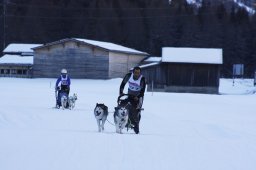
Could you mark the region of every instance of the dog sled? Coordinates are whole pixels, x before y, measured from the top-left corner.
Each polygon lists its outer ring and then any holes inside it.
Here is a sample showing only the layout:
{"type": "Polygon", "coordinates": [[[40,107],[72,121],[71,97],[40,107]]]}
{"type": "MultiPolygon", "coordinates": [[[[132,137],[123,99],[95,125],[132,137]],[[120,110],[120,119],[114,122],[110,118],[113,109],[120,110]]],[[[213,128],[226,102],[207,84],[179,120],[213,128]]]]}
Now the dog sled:
{"type": "Polygon", "coordinates": [[[56,101],[56,108],[68,109],[72,110],[70,109],[74,109],[76,100],[77,100],[77,95],[75,92],[72,96],[68,96],[68,93],[65,91],[59,90],[58,92],[56,89],[55,93],[56,101]]]}
{"type": "Polygon", "coordinates": [[[122,108],[126,108],[128,111],[128,120],[125,126],[127,128],[127,132],[129,129],[133,129],[136,134],[140,133],[139,132],[139,124],[141,117],[141,110],[144,110],[140,108],[137,108],[138,104],[138,101],[135,101],[135,98],[136,96],[128,94],[122,94],[124,95],[120,95],[117,100],[117,107],[115,108],[114,117],[118,114],[118,109],[122,108]]]}

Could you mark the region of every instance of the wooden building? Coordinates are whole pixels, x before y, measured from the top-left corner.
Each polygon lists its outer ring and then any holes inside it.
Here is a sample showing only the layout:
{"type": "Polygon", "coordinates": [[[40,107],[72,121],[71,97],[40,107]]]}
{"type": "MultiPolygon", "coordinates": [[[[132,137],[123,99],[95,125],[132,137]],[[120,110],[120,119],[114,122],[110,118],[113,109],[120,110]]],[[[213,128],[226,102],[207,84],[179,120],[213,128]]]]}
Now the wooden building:
{"type": "Polygon", "coordinates": [[[12,77],[27,78],[31,78],[32,76],[33,56],[33,51],[34,50],[30,49],[38,46],[42,44],[10,44],[3,50],[4,55],[0,59],[0,77],[12,77]]]}
{"type": "Polygon", "coordinates": [[[222,49],[214,49],[192,48],[169,48],[167,47],[162,49],[162,58],[160,61],[149,64],[143,65],[141,66],[143,74],[146,77],[148,86],[148,91],[154,90],[154,91],[177,92],[199,93],[203,93],[218,94],[219,82],[220,70],[220,66],[223,62],[222,53],[222,49]]]}
{"type": "Polygon", "coordinates": [[[135,66],[139,64],[142,60],[148,56],[148,54],[144,52],[139,51],[119,45],[107,42],[96,41],[92,40],[85,39],[71,38],[67,38],[40,46],[33,49],[34,51],[33,77],[55,77],[59,76],[61,68],[65,68],[68,70],[68,74],[73,78],[105,79],[112,78],[122,77],[128,72],[130,68],[135,66]]]}

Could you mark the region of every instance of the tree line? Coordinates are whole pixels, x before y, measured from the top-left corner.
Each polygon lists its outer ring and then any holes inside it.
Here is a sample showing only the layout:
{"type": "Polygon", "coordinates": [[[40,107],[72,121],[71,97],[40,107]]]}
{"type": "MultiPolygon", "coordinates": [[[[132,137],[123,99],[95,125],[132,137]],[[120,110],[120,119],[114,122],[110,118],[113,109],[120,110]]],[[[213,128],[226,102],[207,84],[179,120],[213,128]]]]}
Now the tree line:
{"type": "Polygon", "coordinates": [[[93,1],[89,0],[2,0],[0,3],[0,23],[0,49],[2,52],[4,40],[6,44],[13,43],[46,43],[70,37],[91,39],[116,43],[139,50],[147,52],[154,56],[161,56],[161,47],[187,47],[210,48],[222,48],[224,60],[221,72],[221,77],[232,77],[232,64],[244,64],[245,70],[245,77],[252,77],[256,68],[256,15],[250,15],[245,9],[237,7],[233,2],[228,4],[223,1],[217,1],[205,0],[200,8],[196,8],[188,4],[183,0],[172,0],[171,4],[166,0],[97,0],[93,1]]]}

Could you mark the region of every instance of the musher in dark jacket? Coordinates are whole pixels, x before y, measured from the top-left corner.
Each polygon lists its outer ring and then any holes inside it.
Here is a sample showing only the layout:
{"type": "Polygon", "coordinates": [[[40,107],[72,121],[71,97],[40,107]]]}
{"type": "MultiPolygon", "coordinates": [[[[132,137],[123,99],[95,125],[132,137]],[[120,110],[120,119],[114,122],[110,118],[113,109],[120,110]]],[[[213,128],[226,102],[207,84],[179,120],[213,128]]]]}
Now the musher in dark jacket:
{"type": "Polygon", "coordinates": [[[141,68],[139,67],[134,67],[133,71],[132,72],[125,75],[120,86],[119,94],[120,96],[123,95],[123,91],[126,84],[127,82],[128,84],[128,94],[130,95],[128,98],[128,99],[133,105],[134,108],[135,106],[136,111],[135,115],[132,115],[133,119],[132,123],[134,126],[134,130],[137,135],[139,132],[139,123],[141,115],[140,114],[143,102],[146,85],[145,78],[141,73],[141,68]]]}

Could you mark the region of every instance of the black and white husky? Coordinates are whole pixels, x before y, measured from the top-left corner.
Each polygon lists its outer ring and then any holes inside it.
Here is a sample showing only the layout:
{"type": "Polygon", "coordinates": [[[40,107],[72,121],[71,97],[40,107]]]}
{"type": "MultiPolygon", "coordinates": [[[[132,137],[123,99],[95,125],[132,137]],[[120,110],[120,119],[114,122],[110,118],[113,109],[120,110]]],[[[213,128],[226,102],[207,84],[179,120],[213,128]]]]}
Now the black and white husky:
{"type": "Polygon", "coordinates": [[[121,134],[122,133],[122,129],[124,129],[128,122],[128,116],[129,112],[127,108],[126,107],[126,106],[119,105],[118,107],[115,107],[114,117],[114,121],[116,129],[116,132],[121,134]]]}
{"type": "Polygon", "coordinates": [[[103,104],[99,104],[97,103],[95,108],[94,110],[94,114],[97,121],[98,129],[99,132],[104,131],[104,126],[106,119],[107,121],[108,111],[108,107],[103,104]]]}
{"type": "Polygon", "coordinates": [[[69,110],[74,109],[76,100],[78,99],[77,96],[76,92],[75,94],[74,92],[73,96],[69,96],[68,101],[69,109],[71,109],[69,110]]]}

